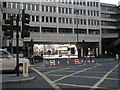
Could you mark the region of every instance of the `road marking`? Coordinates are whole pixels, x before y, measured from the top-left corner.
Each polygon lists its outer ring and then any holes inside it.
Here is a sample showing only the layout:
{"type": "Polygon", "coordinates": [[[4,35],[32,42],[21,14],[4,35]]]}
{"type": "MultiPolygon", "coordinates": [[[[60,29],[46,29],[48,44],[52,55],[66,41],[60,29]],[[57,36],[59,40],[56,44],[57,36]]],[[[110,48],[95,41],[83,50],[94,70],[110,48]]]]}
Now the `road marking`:
{"type": "Polygon", "coordinates": [[[108,76],[112,71],[118,67],[119,64],[120,66],[120,63],[118,64],[112,69],[108,72],[96,83],[94,83],[96,84],[92,86],[90,90],[94,90],[95,88],[99,88],[98,87],[108,76]]]}
{"type": "Polygon", "coordinates": [[[99,66],[102,64],[100,64],[96,65],[96,66],[85,69],[82,70],[68,75],[64,76],[63,77],[53,81],[54,83],[61,80],[74,75],[75,74],[77,74],[88,70],[99,66]]]}
{"type": "Polygon", "coordinates": [[[80,85],[69,84],[61,83],[55,83],[58,85],[70,86],[79,87],[90,88],[92,86],[80,85]]]}
{"type": "Polygon", "coordinates": [[[56,89],[54,90],[63,90],[59,87],[46,76],[44,74],[33,68],[30,68],[36,72],[41,76],[54,88],[56,89]]]}
{"type": "MultiPolygon", "coordinates": [[[[92,78],[97,79],[101,79],[101,77],[97,77],[89,76],[78,76],[74,75],[76,76],[69,76],[71,77],[75,77],[88,78],[92,78]]],[[[66,76],[64,75],[52,74],[47,74],[45,75],[56,76],[66,76]]],[[[105,79],[112,80],[120,80],[120,79],[114,78],[107,78],[105,79]]]]}
{"type": "Polygon", "coordinates": [[[53,70],[48,72],[43,73],[45,74],[58,71],[62,71],[68,69],[75,68],[83,65],[79,65],[74,67],[69,68],[65,68],[57,70],[53,70]]]}

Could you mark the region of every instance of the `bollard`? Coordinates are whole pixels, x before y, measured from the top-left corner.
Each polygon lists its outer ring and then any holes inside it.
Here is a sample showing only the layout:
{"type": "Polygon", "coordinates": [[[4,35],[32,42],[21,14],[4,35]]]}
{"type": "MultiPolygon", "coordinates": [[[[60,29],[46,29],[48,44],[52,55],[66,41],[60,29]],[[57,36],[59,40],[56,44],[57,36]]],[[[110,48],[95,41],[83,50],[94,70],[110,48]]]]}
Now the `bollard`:
{"type": "Polygon", "coordinates": [[[28,77],[28,62],[24,62],[23,65],[23,77],[28,77]]]}
{"type": "Polygon", "coordinates": [[[119,59],[119,55],[117,53],[116,55],[116,59],[119,59]]]}

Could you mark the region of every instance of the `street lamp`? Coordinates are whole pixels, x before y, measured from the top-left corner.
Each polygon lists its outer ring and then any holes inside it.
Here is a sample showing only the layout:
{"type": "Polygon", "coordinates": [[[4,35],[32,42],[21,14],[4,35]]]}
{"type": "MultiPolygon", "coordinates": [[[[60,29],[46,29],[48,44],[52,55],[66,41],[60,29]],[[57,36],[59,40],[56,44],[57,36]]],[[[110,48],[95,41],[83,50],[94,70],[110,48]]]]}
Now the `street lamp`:
{"type": "Polygon", "coordinates": [[[77,9],[76,11],[75,9],[76,19],[77,30],[76,34],[77,32],[77,40],[76,44],[78,53],[78,59],[80,59],[80,48],[79,44],[80,46],[79,42],[79,38],[78,27],[78,20],[79,22],[78,18],[78,14],[79,10],[77,9]]]}

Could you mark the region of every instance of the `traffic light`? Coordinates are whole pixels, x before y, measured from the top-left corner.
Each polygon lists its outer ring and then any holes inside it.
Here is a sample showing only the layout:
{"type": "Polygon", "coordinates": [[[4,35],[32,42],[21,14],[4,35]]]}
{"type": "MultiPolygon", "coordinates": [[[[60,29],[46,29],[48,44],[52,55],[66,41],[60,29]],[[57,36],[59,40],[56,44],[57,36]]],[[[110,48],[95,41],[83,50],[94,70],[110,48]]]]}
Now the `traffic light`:
{"type": "Polygon", "coordinates": [[[10,16],[10,20],[5,20],[5,24],[9,24],[10,25],[3,26],[4,35],[9,37],[12,38],[13,38],[13,16],[10,16]]]}
{"type": "Polygon", "coordinates": [[[28,37],[30,37],[30,31],[29,33],[30,26],[25,24],[29,24],[30,20],[30,15],[29,14],[25,14],[25,10],[22,10],[22,27],[21,38],[28,37]]]}

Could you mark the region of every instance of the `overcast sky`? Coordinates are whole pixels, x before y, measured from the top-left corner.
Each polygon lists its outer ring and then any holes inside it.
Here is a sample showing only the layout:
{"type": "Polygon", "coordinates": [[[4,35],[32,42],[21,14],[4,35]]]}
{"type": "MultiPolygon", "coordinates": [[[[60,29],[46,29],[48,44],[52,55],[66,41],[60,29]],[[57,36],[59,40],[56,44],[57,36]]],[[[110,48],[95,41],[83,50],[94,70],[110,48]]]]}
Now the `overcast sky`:
{"type": "Polygon", "coordinates": [[[114,4],[118,5],[118,3],[120,0],[100,0],[100,2],[112,4],[114,4]]]}

